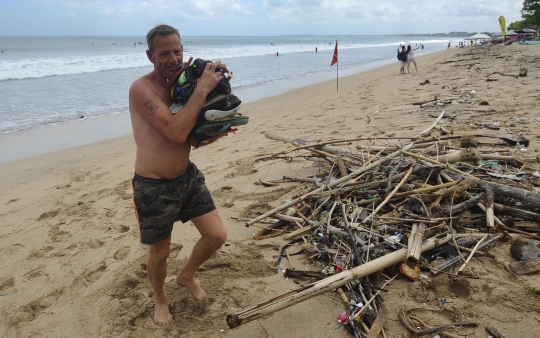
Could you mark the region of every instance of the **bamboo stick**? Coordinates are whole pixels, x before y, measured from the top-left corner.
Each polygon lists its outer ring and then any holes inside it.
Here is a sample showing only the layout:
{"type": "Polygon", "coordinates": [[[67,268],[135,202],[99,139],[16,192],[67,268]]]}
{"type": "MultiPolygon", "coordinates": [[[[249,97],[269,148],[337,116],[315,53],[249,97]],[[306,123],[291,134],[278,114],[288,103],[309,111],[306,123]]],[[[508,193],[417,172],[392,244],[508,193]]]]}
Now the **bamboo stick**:
{"type": "Polygon", "coordinates": [[[489,235],[485,235],[482,239],[479,240],[469,254],[469,255],[466,260],[458,270],[458,274],[463,270],[465,266],[467,266],[469,262],[472,258],[474,254],[480,245],[488,236],[489,235]]]}
{"type": "Polygon", "coordinates": [[[418,228],[418,224],[417,223],[413,223],[410,234],[408,238],[407,254],[407,258],[411,256],[411,252],[413,251],[414,237],[416,233],[418,228]]]}
{"type": "Polygon", "coordinates": [[[483,192],[475,196],[471,196],[470,199],[456,205],[453,205],[440,211],[440,212],[435,215],[437,216],[451,216],[453,217],[463,212],[464,211],[469,209],[476,205],[480,202],[480,200],[484,198],[484,194],[483,192]]]}
{"type": "Polygon", "coordinates": [[[435,127],[434,125],[434,129],[435,129],[441,132],[442,136],[443,135],[453,134],[453,132],[441,126],[436,125],[435,127]]]}
{"type": "Polygon", "coordinates": [[[341,177],[347,176],[347,170],[343,159],[341,155],[338,155],[336,159],[337,163],[337,165],[340,171],[341,177]]]}
{"type": "Polygon", "coordinates": [[[409,152],[404,149],[405,150],[401,150],[402,153],[408,156],[409,156],[434,164],[440,165],[449,170],[454,172],[458,174],[464,175],[464,176],[476,178],[472,175],[459,170],[441,162],[434,159],[429,158],[416,154],[409,152]]]}
{"type": "Polygon", "coordinates": [[[385,286],[395,279],[398,275],[397,273],[395,276],[394,276],[383,284],[381,287],[369,300],[365,299],[364,298],[365,303],[361,309],[352,316],[352,320],[356,318],[365,312],[365,311],[376,298],[384,288],[385,286]]]}
{"type": "MultiPolygon", "coordinates": [[[[461,256],[457,256],[449,259],[443,263],[431,270],[431,273],[435,275],[439,273],[441,271],[455,264],[463,258],[467,257],[471,253],[465,253],[461,256]]],[[[486,246],[500,239],[503,235],[502,233],[499,233],[481,245],[479,245],[477,249],[481,249],[486,246]]],[[[482,238],[483,238],[487,235],[486,234],[482,234],[482,238]]]]}
{"type": "Polygon", "coordinates": [[[408,171],[407,173],[399,183],[394,189],[378,207],[367,217],[363,221],[363,223],[365,223],[371,220],[372,220],[373,216],[387,203],[408,178],[412,172],[413,171],[413,167],[411,166],[408,171]]]}
{"type": "Polygon", "coordinates": [[[318,146],[307,140],[302,139],[283,135],[280,135],[269,132],[265,134],[265,137],[273,140],[278,141],[300,145],[306,146],[307,148],[311,147],[329,153],[336,155],[343,155],[352,154],[361,157],[362,155],[361,153],[351,150],[339,147],[332,146],[328,145],[320,145],[318,146]]]}
{"type": "Polygon", "coordinates": [[[298,176],[294,177],[283,176],[283,180],[287,180],[299,182],[306,183],[313,183],[317,182],[317,179],[313,178],[309,178],[299,177],[298,176]]]}
{"type": "Polygon", "coordinates": [[[339,202],[339,198],[336,198],[336,202],[338,202],[340,207],[341,215],[342,213],[343,223],[346,231],[348,235],[349,242],[351,246],[354,256],[354,261],[356,265],[356,266],[360,266],[362,263],[361,256],[357,247],[355,239],[348,222],[347,215],[344,204],[340,201],[339,202]]]}
{"type": "Polygon", "coordinates": [[[275,214],[274,217],[280,220],[286,221],[292,223],[298,222],[302,224],[306,223],[305,222],[304,219],[298,217],[288,216],[290,215],[275,214]]]}
{"type": "Polygon", "coordinates": [[[416,189],[404,192],[400,192],[395,194],[394,197],[402,197],[410,195],[418,194],[422,193],[435,191],[441,189],[448,188],[456,185],[460,183],[456,181],[452,182],[450,182],[439,185],[434,186],[430,186],[423,188],[416,189]]]}
{"type": "MultiPolygon", "coordinates": [[[[226,319],[227,323],[230,328],[234,328],[240,325],[268,315],[280,310],[287,308],[298,303],[339,287],[357,279],[364,277],[398,263],[402,261],[406,258],[407,248],[398,250],[354,268],[342,272],[322,280],[291,291],[284,294],[251,307],[228,315],[226,319]]],[[[441,239],[430,239],[424,242],[422,246],[422,252],[426,251],[446,243],[452,238],[449,235],[441,239]]]]}
{"type": "Polygon", "coordinates": [[[427,128],[417,136],[418,138],[426,136],[437,124],[440,120],[444,117],[446,110],[443,110],[439,116],[433,123],[432,125],[427,128]]]}
{"type": "Polygon", "coordinates": [[[338,293],[343,301],[344,301],[344,303],[349,305],[350,303],[349,299],[348,299],[343,290],[340,286],[339,288],[337,288],[338,293]]]}
{"type": "Polygon", "coordinates": [[[493,203],[494,205],[494,196],[493,191],[487,189],[486,194],[486,224],[488,228],[488,229],[492,229],[495,227],[494,212],[493,203]]]}
{"type": "Polygon", "coordinates": [[[464,162],[473,162],[475,163],[481,160],[484,156],[475,148],[465,148],[467,149],[462,149],[458,151],[452,152],[438,157],[438,161],[445,163],[451,163],[463,161],[464,162]]]}
{"type": "Polygon", "coordinates": [[[414,235],[413,240],[411,251],[406,259],[410,259],[414,261],[418,261],[420,257],[422,247],[422,243],[424,238],[424,232],[427,226],[423,223],[419,223],[417,230],[414,235]]]}

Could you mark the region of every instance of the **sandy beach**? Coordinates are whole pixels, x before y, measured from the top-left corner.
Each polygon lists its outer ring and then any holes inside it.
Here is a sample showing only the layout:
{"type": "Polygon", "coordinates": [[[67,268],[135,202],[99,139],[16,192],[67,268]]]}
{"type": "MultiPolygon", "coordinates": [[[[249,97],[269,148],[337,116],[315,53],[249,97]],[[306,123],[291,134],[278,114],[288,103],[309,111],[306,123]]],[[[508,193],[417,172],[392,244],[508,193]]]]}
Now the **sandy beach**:
{"type": "MultiPolygon", "coordinates": [[[[147,246],[141,245],[132,200],[131,181],[134,169],[135,147],[132,135],[0,165],[0,314],[0,337],[157,337],[170,336],[193,337],[351,337],[335,320],[344,307],[335,297],[322,295],[230,330],[225,321],[227,315],[297,288],[297,284],[277,270],[273,257],[286,242],[279,237],[256,241],[251,238],[260,229],[232,218],[249,214],[249,210],[268,211],[295,195],[301,187],[298,183],[287,183],[274,187],[261,187],[257,182],[281,179],[285,175],[309,176],[318,170],[309,163],[256,160],[291,147],[264,137],[267,132],[313,140],[389,135],[414,136],[429,126],[444,108],[454,112],[458,117],[441,125],[458,135],[473,132],[487,133],[482,125],[498,122],[503,128],[490,134],[522,133],[531,141],[526,155],[537,156],[540,148],[540,110],[538,105],[540,81],[540,47],[512,44],[491,46],[469,56],[475,47],[453,49],[416,58],[419,71],[399,76],[399,63],[339,79],[339,92],[333,80],[242,105],[242,113],[250,117],[249,124],[218,142],[192,151],[191,159],[202,170],[228,232],[228,241],[215,257],[202,266],[198,276],[209,297],[204,306],[196,304],[187,290],[176,288],[174,279],[199,235],[191,223],[175,225],[166,287],[175,323],[167,328],[158,328],[152,323],[154,305],[146,271],[147,246]],[[423,110],[413,103],[435,95],[441,98],[463,90],[475,90],[474,102],[466,107],[450,106],[423,110]],[[487,75],[497,72],[517,75],[521,68],[529,68],[527,77],[491,76],[499,81],[486,82],[487,75]],[[487,114],[477,109],[483,100],[498,111],[487,114]]],[[[471,337],[486,337],[485,324],[495,327],[507,337],[537,337],[540,330],[540,275],[516,276],[507,267],[513,260],[509,253],[509,243],[502,243],[490,251],[497,258],[474,257],[471,264],[482,273],[482,279],[464,279],[455,284],[443,275],[426,282],[396,279],[381,296],[389,313],[385,325],[386,337],[409,337],[397,316],[400,307],[417,308],[428,318],[451,322],[465,319],[480,324],[459,333],[471,337]],[[441,306],[440,298],[448,299],[449,304],[441,306]]],[[[315,269],[302,254],[291,258],[297,268],[305,270],[315,269]]],[[[532,163],[526,170],[540,170],[540,164],[532,163]]]]}

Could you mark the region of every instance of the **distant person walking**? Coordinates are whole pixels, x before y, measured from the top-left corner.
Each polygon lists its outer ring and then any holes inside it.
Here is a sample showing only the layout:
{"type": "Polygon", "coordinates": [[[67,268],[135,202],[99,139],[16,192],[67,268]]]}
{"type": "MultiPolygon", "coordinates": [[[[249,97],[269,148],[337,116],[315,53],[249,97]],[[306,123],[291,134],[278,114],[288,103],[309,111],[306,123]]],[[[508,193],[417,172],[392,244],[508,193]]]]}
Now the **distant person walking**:
{"type": "Polygon", "coordinates": [[[413,49],[410,45],[408,45],[407,50],[407,73],[409,73],[409,67],[411,62],[414,63],[415,68],[415,72],[417,72],[417,64],[415,60],[414,51],[422,47],[420,46],[419,46],[413,49]]]}
{"type": "Polygon", "coordinates": [[[315,49],[315,50],[317,54],[318,49],[317,46],[315,49]]]}
{"type": "Polygon", "coordinates": [[[401,62],[400,67],[400,75],[403,74],[405,74],[404,69],[405,69],[405,65],[407,65],[407,53],[406,48],[404,45],[400,45],[397,50],[398,54],[398,58],[401,62]],[[400,49],[401,47],[401,51],[400,49]]]}
{"type": "Polygon", "coordinates": [[[447,48],[448,49],[450,49],[451,45],[451,44],[449,41],[447,48]]]}

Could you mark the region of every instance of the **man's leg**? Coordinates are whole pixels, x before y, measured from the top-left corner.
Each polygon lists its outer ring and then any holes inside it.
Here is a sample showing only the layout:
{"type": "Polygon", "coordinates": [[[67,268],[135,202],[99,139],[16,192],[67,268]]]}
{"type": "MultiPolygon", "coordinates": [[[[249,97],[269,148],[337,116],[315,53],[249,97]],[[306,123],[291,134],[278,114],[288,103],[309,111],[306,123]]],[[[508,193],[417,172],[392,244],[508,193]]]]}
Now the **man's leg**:
{"type": "Polygon", "coordinates": [[[198,282],[195,278],[195,274],[200,266],[210,258],[225,242],[227,238],[227,233],[216,209],[204,215],[197,217],[191,219],[201,235],[201,237],[196,243],[186,263],[177,277],[177,285],[188,288],[196,301],[201,301],[206,295],[205,291],[200,287],[198,282]]]}
{"type": "Polygon", "coordinates": [[[170,251],[171,235],[168,238],[161,242],[150,245],[150,252],[147,265],[147,272],[153,291],[155,305],[154,324],[161,326],[166,326],[172,322],[173,318],[169,311],[168,304],[168,298],[164,290],[164,283],[167,273],[167,261],[170,251]]]}

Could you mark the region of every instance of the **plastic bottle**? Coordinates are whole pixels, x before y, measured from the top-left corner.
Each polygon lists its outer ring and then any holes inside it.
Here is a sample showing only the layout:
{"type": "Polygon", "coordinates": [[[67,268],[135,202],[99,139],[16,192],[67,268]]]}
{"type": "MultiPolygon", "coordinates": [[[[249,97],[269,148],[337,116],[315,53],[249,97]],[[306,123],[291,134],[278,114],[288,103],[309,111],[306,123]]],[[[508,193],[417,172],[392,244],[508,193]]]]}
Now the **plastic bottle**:
{"type": "Polygon", "coordinates": [[[296,208],[292,206],[288,208],[286,212],[286,215],[290,216],[294,216],[296,213],[296,208]]]}
{"type": "Polygon", "coordinates": [[[497,163],[495,163],[491,166],[491,170],[497,173],[501,173],[503,168],[497,163]]]}
{"type": "Polygon", "coordinates": [[[348,316],[347,311],[346,313],[345,311],[340,313],[337,319],[338,323],[346,323],[348,320],[348,316]]]}

